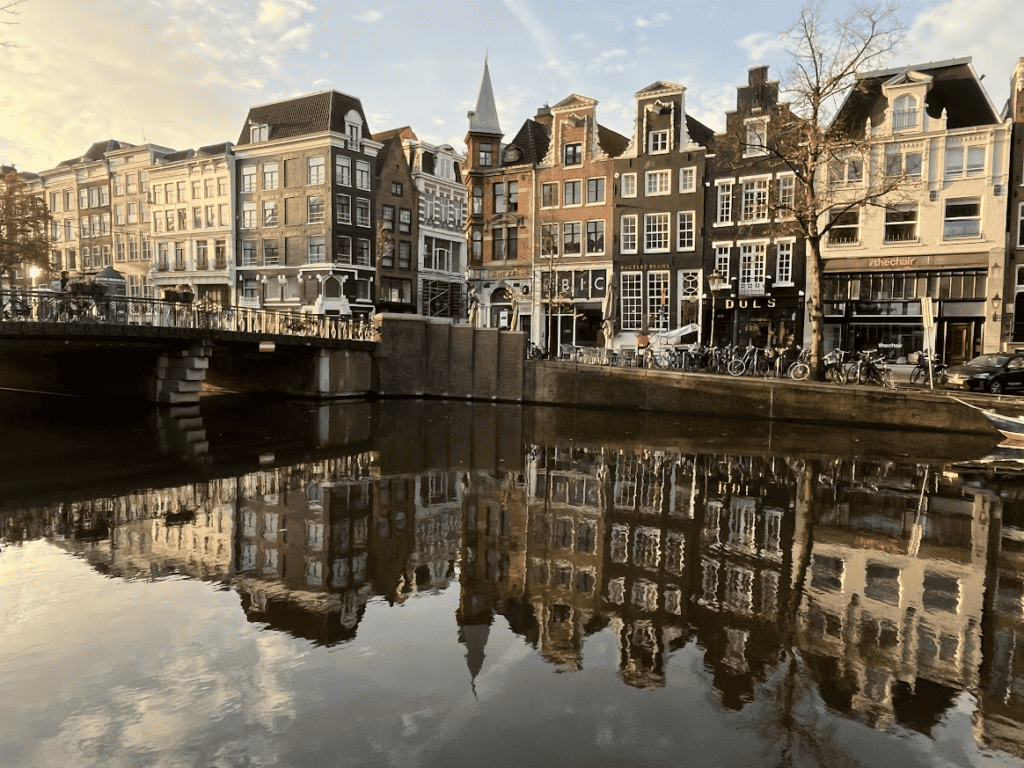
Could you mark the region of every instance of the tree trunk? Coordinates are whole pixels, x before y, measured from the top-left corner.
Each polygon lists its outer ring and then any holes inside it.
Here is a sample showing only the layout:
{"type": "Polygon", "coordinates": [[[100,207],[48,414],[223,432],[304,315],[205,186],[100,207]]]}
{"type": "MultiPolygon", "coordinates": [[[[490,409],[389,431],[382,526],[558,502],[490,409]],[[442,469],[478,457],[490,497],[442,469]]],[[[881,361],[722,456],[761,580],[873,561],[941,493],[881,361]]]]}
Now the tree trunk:
{"type": "Polygon", "coordinates": [[[806,261],[807,275],[807,286],[806,305],[810,327],[808,339],[811,371],[811,378],[816,381],[822,381],[824,345],[823,304],[822,299],[823,277],[823,263],[821,252],[820,236],[807,238],[807,257],[806,261]]]}

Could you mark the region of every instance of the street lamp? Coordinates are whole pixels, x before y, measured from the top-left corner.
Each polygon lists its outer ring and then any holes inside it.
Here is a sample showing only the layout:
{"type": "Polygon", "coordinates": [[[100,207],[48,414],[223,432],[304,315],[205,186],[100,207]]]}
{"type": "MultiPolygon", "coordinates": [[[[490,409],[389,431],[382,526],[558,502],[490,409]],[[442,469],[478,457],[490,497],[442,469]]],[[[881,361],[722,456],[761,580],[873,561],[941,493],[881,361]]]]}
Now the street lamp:
{"type": "Polygon", "coordinates": [[[32,266],[28,271],[31,281],[31,289],[34,290],[36,289],[36,278],[40,275],[40,270],[38,266],[32,266]]]}
{"type": "Polygon", "coordinates": [[[714,327],[716,308],[716,299],[718,292],[728,284],[728,280],[716,269],[708,275],[708,285],[712,295],[712,310],[709,330],[711,339],[711,346],[714,346],[714,327]]]}

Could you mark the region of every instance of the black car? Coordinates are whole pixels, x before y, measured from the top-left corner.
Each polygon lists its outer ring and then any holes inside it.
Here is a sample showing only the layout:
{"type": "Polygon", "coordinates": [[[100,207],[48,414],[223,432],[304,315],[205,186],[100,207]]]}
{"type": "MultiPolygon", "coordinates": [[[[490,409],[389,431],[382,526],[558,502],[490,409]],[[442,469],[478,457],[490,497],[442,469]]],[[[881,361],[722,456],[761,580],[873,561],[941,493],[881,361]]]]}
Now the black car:
{"type": "Polygon", "coordinates": [[[949,367],[942,375],[942,385],[946,388],[990,392],[997,395],[1024,385],[1024,354],[995,353],[981,355],[963,364],[949,367]]]}

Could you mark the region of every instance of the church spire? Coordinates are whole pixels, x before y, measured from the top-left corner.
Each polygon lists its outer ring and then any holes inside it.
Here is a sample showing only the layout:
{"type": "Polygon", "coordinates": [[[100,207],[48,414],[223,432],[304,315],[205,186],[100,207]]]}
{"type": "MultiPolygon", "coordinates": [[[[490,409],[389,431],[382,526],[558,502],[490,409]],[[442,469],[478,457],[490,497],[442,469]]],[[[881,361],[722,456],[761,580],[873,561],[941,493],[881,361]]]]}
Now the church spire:
{"type": "Polygon", "coordinates": [[[482,79],[475,109],[468,113],[470,133],[491,134],[499,136],[503,135],[498,118],[489,73],[487,57],[485,55],[485,60],[482,79]]]}

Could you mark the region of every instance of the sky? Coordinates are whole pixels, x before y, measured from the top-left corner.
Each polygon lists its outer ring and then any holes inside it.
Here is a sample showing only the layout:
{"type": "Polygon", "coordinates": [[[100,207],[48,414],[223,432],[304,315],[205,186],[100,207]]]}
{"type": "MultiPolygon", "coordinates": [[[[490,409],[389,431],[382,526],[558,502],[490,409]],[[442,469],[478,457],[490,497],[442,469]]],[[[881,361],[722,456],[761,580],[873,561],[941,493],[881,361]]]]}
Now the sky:
{"type": "MultiPolygon", "coordinates": [[[[788,60],[781,33],[799,17],[799,0],[704,0],[697,2],[522,0],[432,0],[428,2],[342,0],[21,0],[13,14],[0,14],[0,57],[0,163],[38,172],[83,154],[94,142],[109,139],[183,149],[238,140],[249,107],[331,88],[360,97],[373,133],[409,124],[422,140],[464,149],[466,114],[474,105],[486,56],[506,141],[540,108],[577,93],[597,100],[600,123],[627,136],[633,131],[633,94],[659,79],[685,85],[687,113],[719,131],[749,68],[767,63],[771,78],[783,78],[788,60]]],[[[1018,33],[1024,26],[1024,4],[1018,0],[903,0],[898,14],[906,28],[903,43],[888,64],[895,66],[971,56],[998,111],[1005,105],[1011,71],[1024,50],[1018,33]]],[[[828,18],[846,14],[849,2],[829,0],[828,18]]]]}

